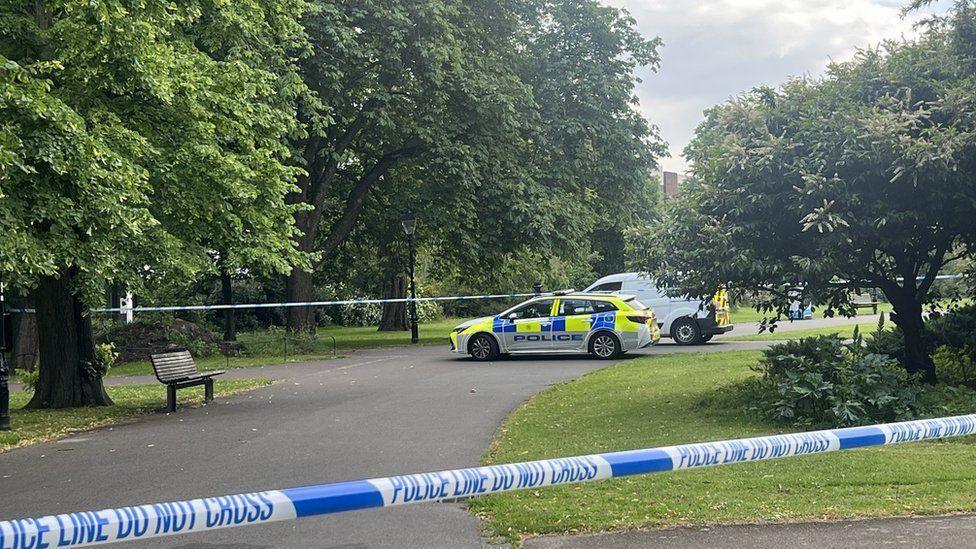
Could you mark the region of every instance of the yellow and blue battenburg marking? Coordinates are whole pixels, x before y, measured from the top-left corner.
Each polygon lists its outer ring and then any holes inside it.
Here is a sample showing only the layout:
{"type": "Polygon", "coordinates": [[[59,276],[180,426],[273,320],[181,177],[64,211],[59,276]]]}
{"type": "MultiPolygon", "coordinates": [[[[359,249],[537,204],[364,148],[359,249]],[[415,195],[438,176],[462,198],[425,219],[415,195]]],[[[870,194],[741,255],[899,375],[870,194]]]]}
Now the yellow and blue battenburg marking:
{"type": "Polygon", "coordinates": [[[492,320],[492,331],[495,333],[516,332],[516,325],[508,320],[504,319],[499,316],[495,316],[492,320]]]}
{"type": "Polygon", "coordinates": [[[842,429],[788,434],[589,455],[414,474],[287,489],[24,519],[0,521],[0,549],[41,549],[57,547],[79,547],[266,523],[347,511],[475,496],[506,491],[593,481],[624,476],[815,454],[855,448],[965,436],[976,433],[976,414],[842,429]]]}

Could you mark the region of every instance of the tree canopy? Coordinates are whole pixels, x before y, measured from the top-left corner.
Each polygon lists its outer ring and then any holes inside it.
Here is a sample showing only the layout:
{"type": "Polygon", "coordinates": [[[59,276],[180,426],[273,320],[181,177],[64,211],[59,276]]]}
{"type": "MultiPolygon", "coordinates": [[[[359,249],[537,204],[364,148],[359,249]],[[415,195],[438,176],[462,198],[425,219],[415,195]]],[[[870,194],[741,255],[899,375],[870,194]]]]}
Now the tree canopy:
{"type": "Polygon", "coordinates": [[[40,380],[31,405],[56,407],[105,403],[109,399],[101,388],[83,294],[108,280],[123,280],[136,287],[147,277],[176,272],[186,275],[209,267],[208,251],[216,246],[248,263],[282,271],[302,259],[292,241],[294,207],[284,203],[297,171],[286,163],[288,152],[282,136],[298,129],[292,103],[301,90],[290,66],[305,37],[297,20],[305,6],[299,1],[213,3],[155,1],[143,2],[13,1],[0,3],[0,239],[0,274],[6,282],[38,293],[38,325],[52,337],[42,338],[40,380]]]}
{"type": "Polygon", "coordinates": [[[723,282],[756,298],[760,308],[780,316],[788,306],[790,290],[800,289],[805,299],[825,305],[829,311],[851,314],[851,291],[879,287],[895,307],[893,319],[905,333],[908,368],[934,380],[934,368],[921,342],[922,309],[938,271],[954,258],[971,255],[976,226],[976,84],[971,66],[973,47],[959,48],[959,29],[969,16],[961,11],[952,23],[932,26],[917,42],[889,42],[859,53],[852,62],[832,64],[822,79],[794,79],[778,89],[760,88],[709,110],[687,151],[695,174],[683,197],[669,207],[660,224],[646,234],[648,246],[640,262],[675,290],[704,298],[723,282]]]}
{"type": "MultiPolygon", "coordinates": [[[[658,41],[639,36],[629,16],[591,0],[540,2],[429,0],[319,3],[306,24],[316,52],[303,63],[303,77],[317,97],[306,114],[308,136],[295,142],[308,173],[293,199],[311,207],[297,216],[301,249],[318,255],[317,269],[331,270],[338,247],[358,234],[367,235],[364,219],[373,224],[392,224],[409,207],[422,213],[426,242],[436,247],[441,274],[460,268],[459,276],[489,285],[498,266],[513,259],[512,242],[518,242],[520,250],[547,258],[590,258],[595,227],[619,229],[650,208],[654,156],[663,151],[655,132],[634,108],[635,67],[656,67],[658,41]]],[[[312,273],[296,269],[288,282],[289,301],[309,300],[313,292],[312,273]]],[[[293,329],[310,329],[310,311],[293,310],[290,323],[293,329]]]]}

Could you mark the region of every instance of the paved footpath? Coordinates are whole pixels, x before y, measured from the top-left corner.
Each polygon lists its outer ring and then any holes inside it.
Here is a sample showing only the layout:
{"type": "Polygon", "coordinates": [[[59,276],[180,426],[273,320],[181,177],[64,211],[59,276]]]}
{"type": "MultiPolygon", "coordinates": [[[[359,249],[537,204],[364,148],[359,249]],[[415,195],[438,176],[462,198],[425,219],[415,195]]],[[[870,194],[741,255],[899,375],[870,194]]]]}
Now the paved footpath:
{"type": "MultiPolygon", "coordinates": [[[[142,420],[0,454],[0,518],[14,518],[330,482],[477,465],[505,415],[537,391],[608,365],[584,356],[519,357],[488,364],[467,361],[441,347],[417,347],[355,352],[347,358],[228,372],[229,377],[267,377],[279,380],[276,385],[171,415],[156,414],[142,420]]],[[[154,540],[143,545],[154,547],[209,548],[230,547],[482,547],[478,520],[458,505],[444,503],[348,513],[327,517],[154,540]]],[[[666,342],[641,354],[761,349],[766,343],[717,340],[704,347],[678,347],[666,342]]],[[[114,378],[111,383],[129,383],[147,380],[114,378]]]]}

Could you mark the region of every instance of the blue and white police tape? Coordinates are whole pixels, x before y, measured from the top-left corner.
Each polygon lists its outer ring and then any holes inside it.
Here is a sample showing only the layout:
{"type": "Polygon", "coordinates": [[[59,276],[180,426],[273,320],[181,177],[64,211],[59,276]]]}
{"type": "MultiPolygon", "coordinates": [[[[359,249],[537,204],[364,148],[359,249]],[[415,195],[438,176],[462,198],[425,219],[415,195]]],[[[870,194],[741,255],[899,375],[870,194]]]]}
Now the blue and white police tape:
{"type": "Polygon", "coordinates": [[[768,436],[469,468],[233,495],[0,522],[0,549],[41,549],[51,547],[75,547],[143,539],[358,510],[482,495],[507,491],[600,480],[624,476],[764,460],[891,444],[964,436],[976,433],[976,414],[840,429],[768,436]]]}
{"type": "MultiPolygon", "coordinates": [[[[457,301],[534,297],[544,295],[555,295],[551,293],[512,293],[508,294],[494,294],[455,296],[421,297],[415,298],[388,298],[298,302],[255,303],[247,304],[196,305],[143,307],[93,308],[89,312],[105,313],[186,311],[202,311],[236,309],[252,309],[308,307],[352,305],[421,302],[457,301]]],[[[18,308],[9,310],[14,313],[36,313],[35,309],[18,308]]]]}

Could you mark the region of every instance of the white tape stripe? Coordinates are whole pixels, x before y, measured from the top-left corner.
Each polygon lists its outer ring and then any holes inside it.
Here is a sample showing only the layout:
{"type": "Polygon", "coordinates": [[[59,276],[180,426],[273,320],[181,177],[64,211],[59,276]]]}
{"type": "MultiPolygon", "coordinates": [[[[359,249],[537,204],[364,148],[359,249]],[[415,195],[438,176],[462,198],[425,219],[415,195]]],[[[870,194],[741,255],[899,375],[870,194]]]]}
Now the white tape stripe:
{"type": "Polygon", "coordinates": [[[82,512],[0,523],[0,549],[30,549],[40,547],[82,547],[122,541],[130,541],[254,524],[296,519],[296,513],[291,500],[279,491],[261,492],[103,510],[91,512],[82,512]]]}
{"type": "MultiPolygon", "coordinates": [[[[370,299],[299,302],[259,303],[243,304],[168,306],[148,307],[94,308],[89,312],[109,313],[134,312],[196,311],[238,309],[254,309],[350,305],[396,303],[448,301],[517,298],[555,295],[551,293],[519,293],[517,294],[496,294],[456,296],[423,297],[414,299],[408,298],[370,299]]],[[[14,313],[35,313],[36,309],[19,308],[9,310],[14,313]]]]}
{"type": "Polygon", "coordinates": [[[840,449],[840,441],[836,434],[829,431],[786,434],[752,438],[692,444],[660,448],[671,457],[673,470],[677,470],[750,461],[756,461],[817,453],[836,451],[840,449]]]}
{"type": "Polygon", "coordinates": [[[387,477],[367,480],[382,494],[384,506],[388,506],[473,496],[515,490],[608,479],[613,477],[610,464],[600,455],[588,455],[482,467],[387,477]]]}

